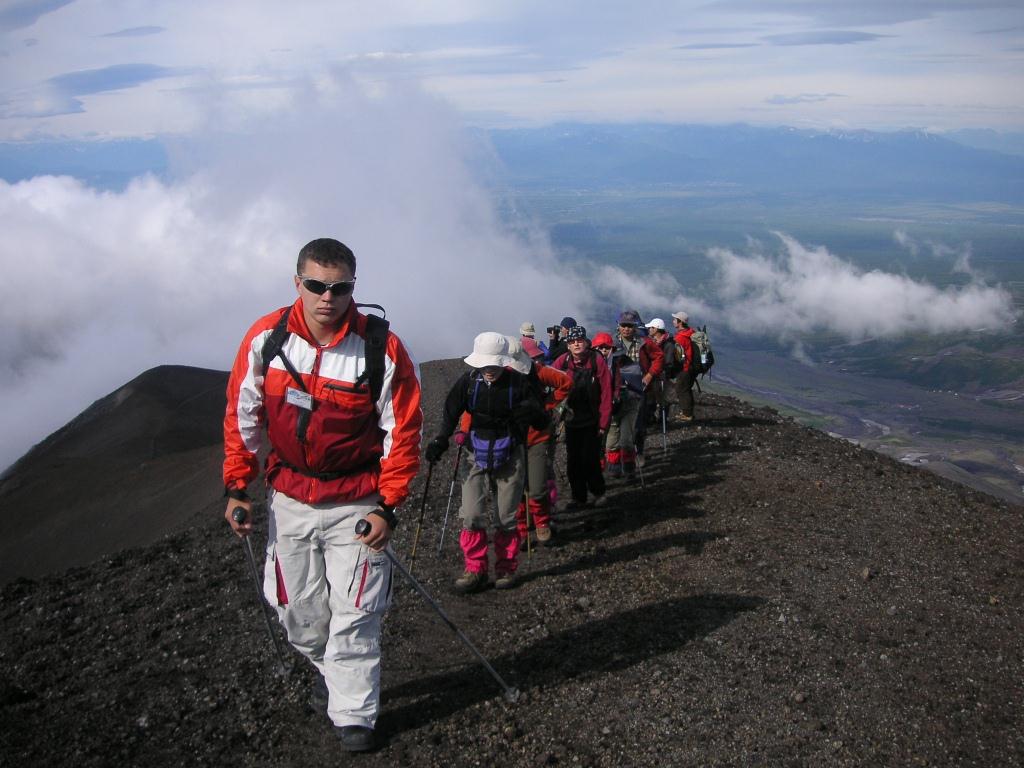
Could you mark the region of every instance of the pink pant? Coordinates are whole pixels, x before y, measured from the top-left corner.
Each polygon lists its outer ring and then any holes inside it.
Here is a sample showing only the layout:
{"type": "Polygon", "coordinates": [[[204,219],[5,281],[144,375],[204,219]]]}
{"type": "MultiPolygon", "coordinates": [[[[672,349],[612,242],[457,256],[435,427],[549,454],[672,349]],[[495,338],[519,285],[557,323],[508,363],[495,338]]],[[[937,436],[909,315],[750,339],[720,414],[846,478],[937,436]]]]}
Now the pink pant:
{"type": "MultiPolygon", "coordinates": [[[[550,527],[550,505],[547,498],[542,501],[529,500],[529,514],[534,528],[550,527]]],[[[525,537],[528,531],[527,518],[525,505],[521,502],[517,511],[517,529],[521,538],[525,537]]]]}
{"type": "MultiPolygon", "coordinates": [[[[486,574],[488,570],[487,552],[488,546],[488,535],[486,531],[463,529],[460,535],[460,544],[464,554],[465,566],[467,571],[486,574]]],[[[518,566],[519,536],[517,531],[508,532],[499,530],[494,533],[495,571],[498,576],[514,573],[518,566]]]]}

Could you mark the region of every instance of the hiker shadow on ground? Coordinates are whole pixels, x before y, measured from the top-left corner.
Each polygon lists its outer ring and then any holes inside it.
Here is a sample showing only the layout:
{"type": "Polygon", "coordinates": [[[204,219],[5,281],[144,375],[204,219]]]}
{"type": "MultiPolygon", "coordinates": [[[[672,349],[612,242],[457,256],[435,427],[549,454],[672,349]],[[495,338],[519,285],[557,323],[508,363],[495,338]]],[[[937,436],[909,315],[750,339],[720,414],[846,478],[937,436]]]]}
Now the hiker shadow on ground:
{"type": "MultiPolygon", "coordinates": [[[[664,654],[671,653],[729,623],[745,612],[756,610],[766,602],[763,598],[736,594],[705,594],[663,601],[591,621],[541,639],[520,650],[491,658],[492,665],[508,684],[527,694],[577,679],[613,674],[664,654]]],[[[468,660],[461,669],[443,672],[397,684],[383,691],[384,709],[378,727],[383,734],[401,732],[446,718],[477,703],[501,696],[501,689],[481,665],[468,660]]],[[[459,652],[472,659],[467,649],[460,647],[459,652]]]]}
{"type": "Polygon", "coordinates": [[[701,531],[686,531],[634,542],[621,546],[608,548],[598,545],[593,552],[570,561],[520,573],[520,582],[525,583],[541,578],[555,576],[647,558],[660,552],[681,547],[688,556],[700,556],[708,543],[723,538],[724,534],[701,531]]]}
{"type": "Polygon", "coordinates": [[[671,518],[699,518],[705,513],[697,504],[701,497],[701,491],[725,480],[724,466],[733,455],[750,449],[725,440],[711,446],[701,441],[687,441],[672,445],[666,456],[660,449],[650,454],[643,470],[643,481],[627,485],[623,479],[611,479],[607,485],[607,505],[600,508],[569,513],[562,511],[555,516],[558,546],[609,536],[627,530],[637,530],[653,522],[671,518]]]}

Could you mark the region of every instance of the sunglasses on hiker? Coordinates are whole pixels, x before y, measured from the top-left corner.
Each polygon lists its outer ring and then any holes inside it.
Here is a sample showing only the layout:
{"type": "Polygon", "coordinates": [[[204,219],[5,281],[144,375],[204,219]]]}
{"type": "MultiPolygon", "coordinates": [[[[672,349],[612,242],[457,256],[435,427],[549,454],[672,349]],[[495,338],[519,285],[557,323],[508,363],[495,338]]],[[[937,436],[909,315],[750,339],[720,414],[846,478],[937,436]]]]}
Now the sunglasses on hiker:
{"type": "Polygon", "coordinates": [[[355,279],[354,277],[349,281],[339,281],[328,283],[299,275],[300,282],[307,290],[316,295],[321,295],[328,290],[335,297],[348,295],[353,291],[355,279]]]}

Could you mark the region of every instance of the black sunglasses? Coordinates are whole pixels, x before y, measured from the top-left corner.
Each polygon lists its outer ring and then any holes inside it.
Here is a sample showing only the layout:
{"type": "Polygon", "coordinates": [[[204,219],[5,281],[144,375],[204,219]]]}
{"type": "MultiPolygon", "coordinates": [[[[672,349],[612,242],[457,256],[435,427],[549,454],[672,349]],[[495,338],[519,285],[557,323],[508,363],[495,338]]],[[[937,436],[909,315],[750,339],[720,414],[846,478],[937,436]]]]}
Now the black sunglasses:
{"type": "Polygon", "coordinates": [[[330,291],[333,296],[344,296],[349,294],[353,291],[355,278],[349,281],[339,281],[328,283],[299,275],[300,283],[310,292],[317,295],[321,295],[326,291],[330,291]]]}

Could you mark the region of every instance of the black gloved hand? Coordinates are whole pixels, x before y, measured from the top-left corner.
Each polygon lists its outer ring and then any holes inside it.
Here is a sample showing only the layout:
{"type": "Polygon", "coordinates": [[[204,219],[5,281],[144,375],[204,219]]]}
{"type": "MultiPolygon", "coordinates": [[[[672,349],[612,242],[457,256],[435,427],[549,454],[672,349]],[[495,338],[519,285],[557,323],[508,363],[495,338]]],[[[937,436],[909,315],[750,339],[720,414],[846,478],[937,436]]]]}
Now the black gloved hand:
{"type": "Polygon", "coordinates": [[[438,435],[426,446],[425,455],[428,461],[433,463],[439,460],[449,446],[449,438],[446,436],[438,435]]]}

